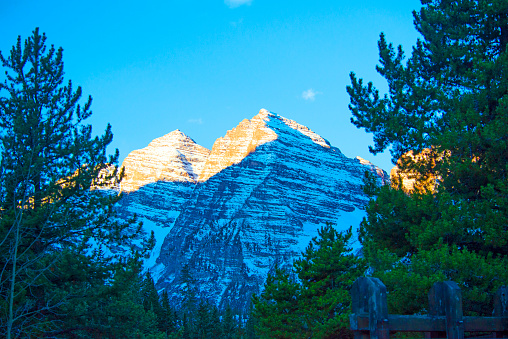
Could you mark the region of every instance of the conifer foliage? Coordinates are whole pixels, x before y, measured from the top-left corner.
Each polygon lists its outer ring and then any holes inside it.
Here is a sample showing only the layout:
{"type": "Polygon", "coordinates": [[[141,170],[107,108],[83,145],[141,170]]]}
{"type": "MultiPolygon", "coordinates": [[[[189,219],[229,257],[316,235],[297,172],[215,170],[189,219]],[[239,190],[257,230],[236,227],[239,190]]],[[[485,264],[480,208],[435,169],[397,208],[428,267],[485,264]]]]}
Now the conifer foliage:
{"type": "Polygon", "coordinates": [[[150,272],[143,274],[142,259],[154,245],[154,236],[145,237],[140,225],[135,219],[124,221],[116,217],[114,204],[121,198],[114,188],[122,176],[117,167],[118,151],[112,156],[106,156],[106,148],[112,139],[111,126],[100,136],[93,136],[91,126],[84,123],[91,115],[91,97],[83,102],[81,87],[74,88],[70,80],[64,84],[63,49],[46,46],[46,36],[36,28],[23,45],[20,37],[7,56],[0,53],[5,79],[0,85],[0,335],[7,338],[153,338],[250,338],[245,319],[230,308],[221,311],[197,297],[197,287],[188,266],[184,271],[183,306],[179,309],[173,309],[166,291],[158,292],[150,272]]]}
{"type": "Polygon", "coordinates": [[[261,338],[327,338],[350,337],[352,333],[348,330],[351,301],[349,291],[354,281],[366,271],[367,267],[364,260],[354,255],[350,243],[352,232],[351,228],[344,232],[338,232],[330,223],[318,230],[318,236],[313,238],[300,259],[295,262],[291,271],[276,269],[275,274],[268,276],[263,292],[258,296],[253,296],[254,308],[253,315],[258,323],[257,330],[261,338]]]}
{"type": "Polygon", "coordinates": [[[390,148],[394,163],[398,160],[399,172],[416,180],[416,189],[406,191],[401,180],[398,184],[380,188],[367,209],[368,217],[362,224],[362,239],[366,255],[375,271],[391,291],[388,298],[392,312],[414,313],[424,311],[427,293],[433,282],[440,280],[454,280],[462,287],[464,298],[471,303],[464,306],[466,314],[490,314],[492,294],[501,284],[507,284],[508,214],[508,1],[482,0],[422,0],[422,9],[414,14],[414,23],[421,36],[407,61],[401,47],[394,48],[382,33],[379,42],[380,65],[376,69],[387,80],[389,92],[382,97],[370,81],[366,85],[351,72],[351,85],[347,89],[351,99],[352,123],[374,134],[373,154],[390,148]],[[425,188],[429,178],[433,178],[435,186],[425,188]],[[408,154],[426,154],[414,158],[408,154]]]}
{"type": "Polygon", "coordinates": [[[23,45],[20,36],[8,55],[0,54],[0,59],[5,75],[0,87],[0,321],[0,336],[9,338],[20,337],[71,336],[76,337],[111,336],[116,317],[144,319],[133,313],[144,310],[132,306],[136,303],[128,296],[136,290],[135,282],[140,270],[139,258],[153,245],[153,238],[145,239],[138,236],[141,225],[116,220],[113,205],[120,197],[107,189],[120,179],[117,169],[118,150],[114,156],[106,156],[106,148],[112,139],[111,126],[107,127],[103,135],[93,137],[91,126],[84,123],[91,115],[91,96],[83,103],[81,87],[74,88],[71,80],[64,84],[63,49],[46,46],[46,36],[35,29],[23,45]],[[118,252],[121,247],[126,251],[118,252]]]}

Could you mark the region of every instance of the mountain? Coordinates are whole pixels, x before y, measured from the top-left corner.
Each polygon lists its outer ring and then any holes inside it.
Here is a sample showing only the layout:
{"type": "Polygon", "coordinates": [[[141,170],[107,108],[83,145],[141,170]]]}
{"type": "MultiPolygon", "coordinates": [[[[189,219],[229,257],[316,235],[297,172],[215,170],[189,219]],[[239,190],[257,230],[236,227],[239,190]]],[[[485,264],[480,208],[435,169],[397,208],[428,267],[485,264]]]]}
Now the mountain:
{"type": "Polygon", "coordinates": [[[126,177],[122,180],[121,187],[122,191],[127,192],[137,191],[143,186],[148,184],[160,182],[188,182],[195,183],[210,154],[209,150],[197,144],[190,138],[178,130],[175,131],[154,140],[145,148],[131,152],[124,161],[122,165],[126,171],[126,177]]]}
{"type": "Polygon", "coordinates": [[[385,180],[387,173],[362,158],[349,159],[326,140],[302,125],[263,109],[252,119],[243,121],[215,142],[210,152],[179,131],[175,131],[154,141],[146,148],[131,153],[124,162],[126,176],[121,189],[127,193],[121,203],[121,209],[125,216],[135,213],[144,221],[146,231],[154,230],[157,240],[156,248],[147,263],[158,288],[167,290],[174,303],[181,303],[181,290],[185,285],[181,273],[183,266],[188,265],[199,296],[224,307],[227,302],[236,309],[247,309],[251,293],[258,293],[267,275],[276,266],[282,267],[290,265],[298,257],[321,226],[328,222],[336,224],[338,229],[345,229],[352,225],[356,228],[364,215],[363,207],[368,200],[361,189],[364,172],[368,170],[378,174],[381,180],[385,180]]]}

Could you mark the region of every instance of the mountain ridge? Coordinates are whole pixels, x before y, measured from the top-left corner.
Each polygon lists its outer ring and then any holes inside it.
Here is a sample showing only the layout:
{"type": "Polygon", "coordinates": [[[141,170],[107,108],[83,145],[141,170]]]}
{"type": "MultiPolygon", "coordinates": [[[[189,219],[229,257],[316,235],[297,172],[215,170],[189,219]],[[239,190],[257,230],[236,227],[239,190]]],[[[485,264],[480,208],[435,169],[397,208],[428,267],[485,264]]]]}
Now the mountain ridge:
{"type": "MultiPolygon", "coordinates": [[[[174,303],[181,303],[181,289],[184,283],[180,274],[182,268],[187,264],[193,273],[199,288],[199,296],[221,306],[229,303],[239,309],[247,309],[250,294],[258,293],[267,275],[277,265],[285,267],[298,257],[320,226],[333,221],[340,229],[359,224],[364,214],[362,208],[368,200],[361,188],[365,169],[380,175],[380,180],[386,180],[386,173],[366,160],[348,158],[323,138],[304,126],[266,110],[262,110],[250,120],[245,119],[216,142],[205,160],[195,143],[172,145],[184,154],[200,154],[193,158],[196,162],[194,175],[161,175],[165,171],[152,164],[159,154],[173,155],[169,150],[165,153],[150,149],[143,154],[149,161],[150,175],[141,177],[145,182],[136,190],[129,191],[121,205],[125,215],[138,214],[145,224],[145,231],[155,230],[157,241],[156,249],[146,265],[150,269],[159,289],[167,289],[174,303]],[[145,183],[157,177],[157,182],[145,183]]],[[[139,163],[124,162],[127,171],[134,179],[136,171],[147,172],[139,163]]],[[[172,157],[168,164],[181,169],[178,157],[172,157]]],[[[142,160],[136,152],[132,159],[142,160]]],[[[165,172],[175,173],[174,168],[165,172]]]]}

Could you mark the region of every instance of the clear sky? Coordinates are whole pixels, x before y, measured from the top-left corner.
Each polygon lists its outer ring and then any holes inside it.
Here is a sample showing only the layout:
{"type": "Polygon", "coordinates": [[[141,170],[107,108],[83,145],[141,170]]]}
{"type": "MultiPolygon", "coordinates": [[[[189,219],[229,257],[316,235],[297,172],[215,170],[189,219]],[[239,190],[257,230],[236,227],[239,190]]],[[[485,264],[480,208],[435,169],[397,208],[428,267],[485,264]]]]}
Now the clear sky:
{"type": "Polygon", "coordinates": [[[402,44],[408,55],[418,36],[413,26],[412,10],[420,8],[418,0],[357,0],[353,1],[331,0],[200,0],[119,1],[107,0],[68,1],[45,0],[0,0],[0,49],[5,57],[19,34],[23,40],[37,27],[47,35],[49,44],[63,47],[66,78],[81,86],[85,95],[93,97],[93,117],[89,120],[98,135],[104,130],[108,122],[112,124],[114,136],[113,147],[120,150],[121,161],[133,150],[145,147],[153,139],[178,129],[209,149],[215,140],[237,125],[241,120],[251,118],[264,108],[305,125],[328,140],[348,157],[361,156],[388,171],[392,168],[389,153],[374,156],[368,152],[368,145],[372,145],[372,136],[350,124],[349,97],[346,92],[351,71],[385,91],[386,85],[374,69],[378,61],[377,41],[382,31],[394,45],[402,44]]]}

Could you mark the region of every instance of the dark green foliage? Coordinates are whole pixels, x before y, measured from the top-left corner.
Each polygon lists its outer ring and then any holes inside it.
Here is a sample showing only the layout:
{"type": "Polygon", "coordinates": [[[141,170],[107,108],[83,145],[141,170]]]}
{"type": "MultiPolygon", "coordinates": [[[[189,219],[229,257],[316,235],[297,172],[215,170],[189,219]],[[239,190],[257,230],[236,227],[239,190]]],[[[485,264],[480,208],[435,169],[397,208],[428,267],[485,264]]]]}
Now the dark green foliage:
{"type": "Polygon", "coordinates": [[[314,238],[306,249],[301,258],[294,263],[294,273],[276,269],[275,275],[269,275],[266,282],[264,291],[258,296],[253,297],[254,309],[253,313],[257,323],[256,328],[261,338],[304,338],[313,337],[317,338],[348,337],[352,334],[348,330],[351,299],[349,292],[352,284],[358,277],[363,275],[367,267],[364,260],[355,256],[348,244],[352,236],[351,228],[347,231],[342,233],[335,230],[332,225],[328,224],[319,230],[319,236],[314,238]]]}
{"type": "Polygon", "coordinates": [[[186,313],[183,313],[182,322],[182,327],[180,332],[181,338],[185,339],[189,339],[192,337],[193,331],[192,324],[190,320],[189,321],[188,313],[184,312],[186,313]]]}
{"type": "Polygon", "coordinates": [[[163,313],[163,309],[162,309],[159,295],[156,290],[154,281],[149,271],[145,275],[141,287],[140,292],[142,299],[142,303],[145,311],[150,311],[154,313],[159,317],[161,317],[163,313]]]}
{"type": "Polygon", "coordinates": [[[216,338],[221,336],[222,334],[221,319],[221,314],[216,306],[212,306],[209,317],[210,322],[209,327],[210,325],[210,330],[212,334],[213,335],[211,336],[216,338]]]}
{"type": "Polygon", "coordinates": [[[304,315],[310,331],[314,337],[323,338],[332,336],[340,329],[349,328],[349,317],[351,306],[351,300],[349,291],[354,281],[366,271],[367,267],[364,260],[355,256],[349,244],[352,236],[352,228],[342,233],[335,230],[331,225],[327,225],[318,231],[319,236],[313,239],[299,260],[294,263],[294,268],[303,287],[301,294],[301,299],[304,303],[304,315]]]}
{"type": "Polygon", "coordinates": [[[258,324],[256,328],[257,332],[261,338],[303,338],[307,337],[304,327],[303,312],[300,308],[298,297],[300,294],[301,286],[291,278],[291,273],[277,268],[274,275],[270,274],[268,275],[263,292],[258,296],[254,295],[252,300],[254,305],[253,315],[256,319],[258,324]]]}
{"type": "Polygon", "coordinates": [[[170,304],[169,296],[165,290],[159,295],[157,294],[152,277],[149,272],[146,273],[139,293],[145,312],[152,314],[155,320],[154,327],[160,332],[153,334],[162,335],[167,338],[188,338],[192,339],[213,338],[245,338],[246,329],[244,324],[236,312],[232,308],[228,307],[221,311],[214,305],[203,299],[197,298],[197,286],[189,268],[186,264],[182,270],[181,276],[182,287],[180,292],[183,299],[179,307],[175,308],[170,304]]]}
{"type": "Polygon", "coordinates": [[[257,319],[254,317],[253,312],[253,303],[250,303],[249,308],[248,317],[246,321],[245,328],[245,338],[248,339],[253,339],[257,338],[256,331],[255,333],[255,328],[257,324],[257,319]]]}
{"type": "Polygon", "coordinates": [[[196,338],[211,338],[220,336],[221,331],[220,326],[220,321],[217,308],[213,307],[206,302],[201,300],[199,304],[197,312],[195,321],[196,325],[196,338]]]}
{"type": "Polygon", "coordinates": [[[236,337],[236,334],[238,329],[238,325],[234,315],[233,311],[229,305],[227,305],[225,310],[223,314],[222,325],[222,337],[226,339],[231,339],[236,337]]]}
{"type": "Polygon", "coordinates": [[[177,330],[177,317],[176,312],[170,304],[168,293],[164,290],[161,295],[160,299],[160,303],[161,313],[158,317],[158,326],[159,330],[167,335],[177,330]]]}
{"type": "MultiPolygon", "coordinates": [[[[422,40],[418,40],[411,56],[404,66],[404,54],[400,45],[397,49],[387,43],[383,33],[378,44],[380,53],[380,65],[376,69],[388,82],[389,94],[381,97],[371,82],[366,86],[351,72],[352,86],[347,88],[351,98],[352,121],[357,126],[374,133],[375,143],[374,152],[380,152],[393,145],[392,153],[396,161],[406,152],[412,150],[419,151],[429,147],[440,147],[443,140],[458,133],[461,138],[448,141],[446,146],[468,146],[467,139],[472,142],[478,130],[491,129],[491,124],[499,125],[496,119],[504,116],[504,97],[506,93],[506,52],[508,20],[506,16],[508,5],[505,1],[477,1],[463,0],[454,2],[422,0],[423,8],[414,14],[416,28],[422,35],[422,40]]],[[[468,159],[470,152],[476,153],[472,143],[470,148],[443,148],[468,159]]],[[[506,127],[501,128],[496,134],[506,131],[506,127]]]]}
{"type": "Polygon", "coordinates": [[[157,318],[155,313],[150,310],[146,311],[143,306],[143,297],[140,291],[143,287],[143,282],[139,274],[140,265],[132,265],[126,265],[127,269],[120,269],[116,271],[112,284],[104,286],[100,294],[94,293],[83,298],[79,303],[69,303],[67,314],[71,315],[71,319],[66,319],[67,329],[56,333],[61,336],[79,338],[101,337],[108,338],[134,338],[138,337],[157,338],[163,338],[157,329],[157,318]],[[134,269],[129,268],[138,266],[134,269]]]}
{"type": "Polygon", "coordinates": [[[145,312],[138,297],[140,257],[153,246],[153,237],[148,240],[140,236],[141,225],[116,220],[113,206],[120,197],[107,189],[119,181],[120,177],[116,165],[119,151],[113,156],[106,156],[106,147],[113,140],[110,125],[102,136],[93,137],[90,125],[84,123],[90,116],[91,97],[81,104],[81,87],[74,89],[71,82],[64,83],[62,55],[64,50],[46,46],[46,37],[36,29],[23,45],[20,37],[8,56],[0,55],[0,59],[5,75],[4,82],[0,84],[0,265],[0,334],[9,338],[15,335],[25,337],[63,336],[88,337],[96,335],[125,337],[125,328],[118,325],[123,322],[132,328],[130,333],[151,334],[152,317],[145,312]],[[133,239],[139,244],[137,253],[131,250],[133,239]]]}
{"type": "Polygon", "coordinates": [[[199,304],[197,311],[196,318],[196,327],[197,337],[202,338],[206,338],[210,336],[211,334],[211,328],[209,327],[210,321],[210,314],[208,304],[203,301],[202,300],[199,304]]]}
{"type": "Polygon", "coordinates": [[[190,314],[194,314],[196,310],[198,305],[197,298],[197,288],[196,283],[190,272],[190,267],[186,264],[182,269],[181,276],[181,280],[183,284],[183,288],[181,292],[183,297],[182,306],[182,311],[190,314]]]}
{"type": "Polygon", "coordinates": [[[376,69],[388,82],[389,93],[382,97],[370,82],[366,85],[351,72],[351,86],[347,88],[351,98],[352,123],[374,134],[374,146],[370,151],[377,153],[389,148],[403,175],[412,176],[422,188],[429,178],[435,181],[436,186],[407,191],[400,185],[383,187],[376,192],[377,197],[367,208],[368,217],[362,224],[361,236],[366,256],[375,272],[387,285],[391,313],[425,312],[425,296],[434,281],[455,280],[463,290],[465,314],[489,315],[492,310],[492,295],[498,286],[508,283],[507,263],[508,243],[508,188],[507,183],[508,159],[508,2],[491,0],[422,1],[423,8],[414,14],[416,28],[422,35],[406,62],[401,47],[395,49],[382,34],[379,42],[380,64],[376,69]],[[404,155],[409,151],[426,153],[425,157],[415,158],[404,155]]]}

